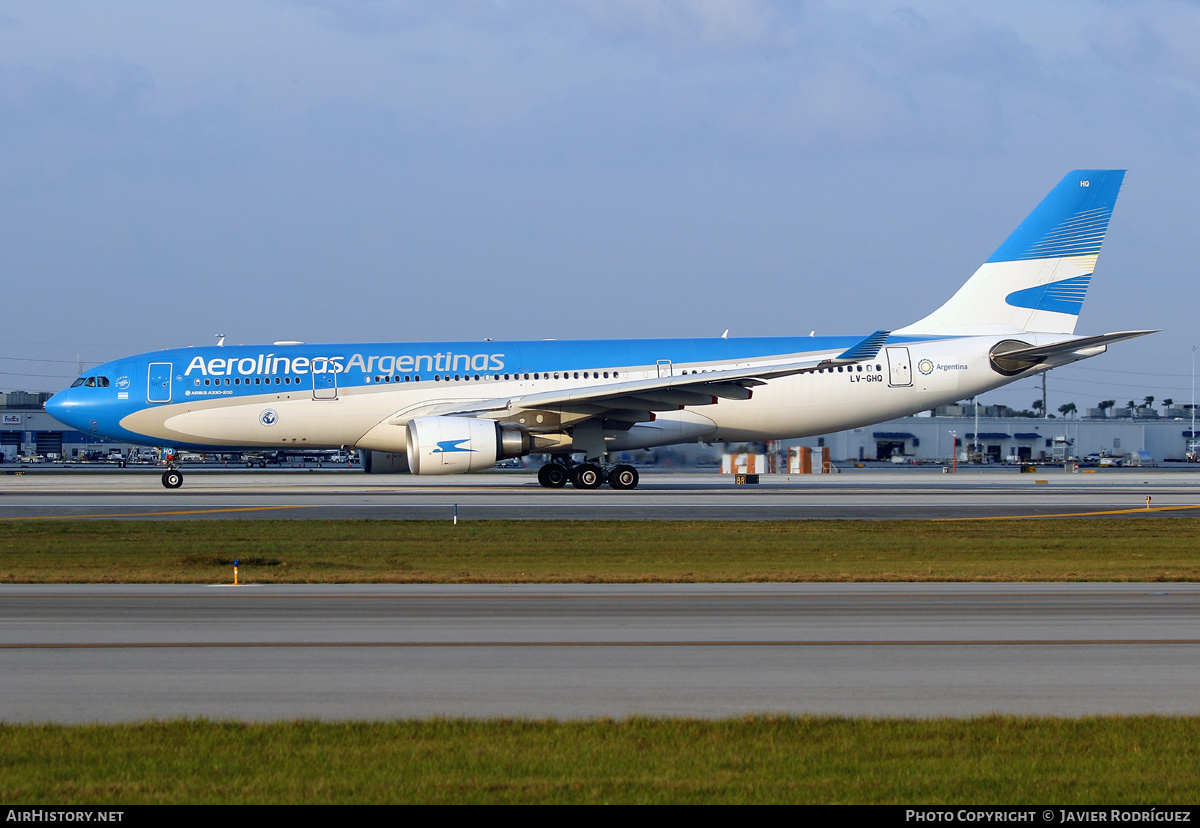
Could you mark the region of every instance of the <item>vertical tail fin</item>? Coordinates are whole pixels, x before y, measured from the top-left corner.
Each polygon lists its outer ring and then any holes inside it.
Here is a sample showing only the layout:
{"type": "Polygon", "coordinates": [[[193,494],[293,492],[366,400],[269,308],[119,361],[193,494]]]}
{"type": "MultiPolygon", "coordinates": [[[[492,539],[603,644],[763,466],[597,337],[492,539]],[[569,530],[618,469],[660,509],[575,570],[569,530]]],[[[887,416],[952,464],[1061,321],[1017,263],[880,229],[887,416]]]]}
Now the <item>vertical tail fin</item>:
{"type": "Polygon", "coordinates": [[[1076,170],[1066,176],[950,300],[931,315],[895,333],[962,335],[1013,332],[1073,333],[1124,176],[1124,170],[1076,170]]]}

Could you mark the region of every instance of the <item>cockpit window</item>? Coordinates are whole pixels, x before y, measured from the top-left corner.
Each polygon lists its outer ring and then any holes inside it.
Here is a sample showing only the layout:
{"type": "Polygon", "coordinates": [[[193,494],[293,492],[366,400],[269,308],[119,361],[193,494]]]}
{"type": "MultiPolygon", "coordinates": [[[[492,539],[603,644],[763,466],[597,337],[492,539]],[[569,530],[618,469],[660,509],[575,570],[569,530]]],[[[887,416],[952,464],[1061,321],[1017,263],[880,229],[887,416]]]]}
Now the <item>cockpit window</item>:
{"type": "Polygon", "coordinates": [[[70,387],[74,388],[83,385],[85,381],[85,377],[79,377],[72,383],[70,387]]]}
{"type": "Polygon", "coordinates": [[[84,385],[88,387],[96,387],[96,377],[89,377],[84,381],[84,385]]]}
{"type": "Polygon", "coordinates": [[[107,377],[100,376],[96,378],[96,383],[97,387],[109,387],[110,383],[107,377]]]}

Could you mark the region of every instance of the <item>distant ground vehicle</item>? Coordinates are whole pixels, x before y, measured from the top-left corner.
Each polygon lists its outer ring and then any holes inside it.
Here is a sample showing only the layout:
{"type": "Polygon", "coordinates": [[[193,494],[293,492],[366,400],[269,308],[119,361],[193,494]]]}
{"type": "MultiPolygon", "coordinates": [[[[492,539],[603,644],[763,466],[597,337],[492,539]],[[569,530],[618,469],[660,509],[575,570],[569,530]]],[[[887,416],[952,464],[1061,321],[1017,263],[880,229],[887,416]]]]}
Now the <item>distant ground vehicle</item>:
{"type": "Polygon", "coordinates": [[[248,468],[255,466],[265,468],[270,463],[280,463],[280,458],[276,452],[250,452],[242,454],[242,460],[248,468]]]}

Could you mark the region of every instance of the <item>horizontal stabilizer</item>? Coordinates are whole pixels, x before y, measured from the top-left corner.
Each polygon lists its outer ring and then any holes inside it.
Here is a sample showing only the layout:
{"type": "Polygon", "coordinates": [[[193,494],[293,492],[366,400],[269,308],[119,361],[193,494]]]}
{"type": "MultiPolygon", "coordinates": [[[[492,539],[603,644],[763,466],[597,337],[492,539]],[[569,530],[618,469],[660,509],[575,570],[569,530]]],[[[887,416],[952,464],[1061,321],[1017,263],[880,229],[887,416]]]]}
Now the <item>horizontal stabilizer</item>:
{"type": "Polygon", "coordinates": [[[1156,333],[1158,330],[1142,330],[1111,333],[1075,339],[1043,346],[1036,346],[1003,352],[1004,358],[1009,359],[1015,358],[1044,360],[1067,355],[1107,345],[1116,342],[1156,333]]]}

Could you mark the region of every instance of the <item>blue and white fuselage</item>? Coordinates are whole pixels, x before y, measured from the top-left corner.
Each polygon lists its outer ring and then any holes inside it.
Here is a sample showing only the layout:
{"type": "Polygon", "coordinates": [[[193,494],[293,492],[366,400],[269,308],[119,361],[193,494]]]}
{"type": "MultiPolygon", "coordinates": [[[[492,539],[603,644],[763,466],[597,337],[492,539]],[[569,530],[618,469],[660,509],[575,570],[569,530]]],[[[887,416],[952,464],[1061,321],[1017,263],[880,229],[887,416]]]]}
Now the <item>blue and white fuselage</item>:
{"type": "Polygon", "coordinates": [[[795,438],[861,426],[968,398],[1029,375],[1102,353],[1108,344],[1145,331],[1078,337],[1073,332],[1124,173],[1120,171],[1077,171],[1068,175],[967,283],[935,313],[905,328],[870,336],[348,344],[196,347],[140,355],[100,365],[46,404],[53,416],[81,430],[136,444],[225,450],[353,447],[403,458],[401,465],[416,473],[453,473],[490,467],[499,459],[531,453],[578,454],[597,464],[610,452],[696,441],[721,442],[795,438]]]}
{"type": "MultiPolygon", "coordinates": [[[[88,373],[109,380],[103,387],[81,385],[56,395],[50,407],[55,416],[78,427],[126,442],[188,448],[354,447],[385,451],[404,450],[404,434],[393,427],[427,409],[500,397],[521,397],[535,393],[606,388],[637,380],[785,364],[833,359],[861,337],[802,337],[798,338],[437,343],[439,350],[426,354],[428,343],[205,347],[168,350],[109,362],[88,373]],[[486,344],[488,353],[471,352],[486,344]]],[[[998,385],[986,362],[996,337],[921,338],[892,336],[875,359],[846,366],[810,369],[751,389],[752,400],[722,400],[690,410],[658,411],[648,429],[663,433],[658,440],[641,430],[639,439],[614,441],[617,450],[675,443],[685,429],[692,440],[737,441],[799,437],[874,422],[969,397],[998,385]]]]}

